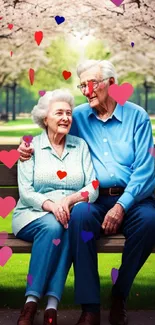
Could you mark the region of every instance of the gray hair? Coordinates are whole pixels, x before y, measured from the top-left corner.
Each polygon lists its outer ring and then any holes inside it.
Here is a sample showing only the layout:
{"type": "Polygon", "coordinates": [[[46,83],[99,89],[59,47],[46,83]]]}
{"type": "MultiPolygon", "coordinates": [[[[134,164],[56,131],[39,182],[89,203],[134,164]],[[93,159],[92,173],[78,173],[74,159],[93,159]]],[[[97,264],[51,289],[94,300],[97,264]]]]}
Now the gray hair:
{"type": "Polygon", "coordinates": [[[53,91],[47,91],[44,96],[40,97],[40,98],[37,105],[35,105],[31,113],[32,118],[34,122],[40,126],[41,128],[46,129],[46,127],[44,124],[44,119],[47,115],[49,108],[50,104],[61,101],[67,102],[70,106],[73,111],[74,105],[74,98],[68,89],[57,89],[53,91]]]}
{"type": "Polygon", "coordinates": [[[87,60],[82,63],[79,64],[77,68],[77,74],[79,78],[83,72],[87,71],[93,67],[99,67],[101,70],[103,79],[113,77],[115,80],[116,85],[118,83],[117,76],[115,69],[113,65],[110,61],[106,60],[87,60]]]}

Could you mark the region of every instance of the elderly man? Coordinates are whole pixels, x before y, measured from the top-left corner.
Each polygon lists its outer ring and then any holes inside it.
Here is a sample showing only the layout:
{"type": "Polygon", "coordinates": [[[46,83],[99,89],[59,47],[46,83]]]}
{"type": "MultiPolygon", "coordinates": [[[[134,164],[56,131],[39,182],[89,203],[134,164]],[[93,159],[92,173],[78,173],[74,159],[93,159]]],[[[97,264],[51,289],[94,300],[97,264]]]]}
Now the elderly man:
{"type": "MultiPolygon", "coordinates": [[[[122,106],[118,104],[109,96],[108,92],[109,86],[117,82],[117,78],[113,65],[108,61],[89,60],[78,66],[77,73],[80,79],[80,84],[78,87],[89,102],[75,108],[73,114],[73,122],[71,130],[71,134],[81,137],[88,143],[97,177],[100,185],[99,193],[99,197],[95,203],[89,207],[94,209],[94,218],[89,218],[89,213],[82,215],[80,213],[78,218],[71,218],[69,225],[72,255],[73,255],[75,276],[75,293],[76,303],[82,304],[82,313],[80,318],[76,325],[100,325],[100,289],[97,265],[96,240],[100,235],[101,227],[105,234],[115,234],[118,229],[122,231],[126,239],[122,258],[122,262],[117,280],[112,289],[112,303],[109,318],[111,325],[127,325],[127,316],[125,307],[125,303],[134,279],[136,275],[143,265],[150,254],[155,243],[155,201],[153,197],[153,192],[155,187],[154,166],[154,159],[149,152],[149,148],[153,147],[153,142],[151,125],[149,117],[144,109],[128,101],[122,106]],[[94,233],[93,238],[85,243],[81,239],[81,233],[82,229],[94,233]]],[[[28,159],[30,150],[22,143],[19,148],[21,155],[21,159],[28,159]]]]}

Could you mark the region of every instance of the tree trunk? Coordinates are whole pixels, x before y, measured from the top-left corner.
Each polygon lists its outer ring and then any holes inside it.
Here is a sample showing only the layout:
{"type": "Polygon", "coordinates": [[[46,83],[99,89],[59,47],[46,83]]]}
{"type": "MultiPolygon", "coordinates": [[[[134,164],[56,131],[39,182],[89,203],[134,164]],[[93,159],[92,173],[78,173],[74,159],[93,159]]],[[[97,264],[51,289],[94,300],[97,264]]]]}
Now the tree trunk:
{"type": "Polygon", "coordinates": [[[20,89],[19,87],[18,94],[18,111],[20,114],[22,110],[22,106],[21,95],[20,89]]]}
{"type": "Polygon", "coordinates": [[[12,87],[13,95],[13,99],[12,114],[12,120],[16,120],[16,85],[17,87],[16,81],[12,87]]]}
{"type": "Polygon", "coordinates": [[[147,113],[148,111],[148,96],[149,88],[147,84],[146,79],[144,83],[145,95],[145,109],[147,113]]]}
{"type": "Polygon", "coordinates": [[[8,121],[9,107],[9,86],[6,86],[5,90],[6,88],[6,113],[7,121],[8,121]]]}

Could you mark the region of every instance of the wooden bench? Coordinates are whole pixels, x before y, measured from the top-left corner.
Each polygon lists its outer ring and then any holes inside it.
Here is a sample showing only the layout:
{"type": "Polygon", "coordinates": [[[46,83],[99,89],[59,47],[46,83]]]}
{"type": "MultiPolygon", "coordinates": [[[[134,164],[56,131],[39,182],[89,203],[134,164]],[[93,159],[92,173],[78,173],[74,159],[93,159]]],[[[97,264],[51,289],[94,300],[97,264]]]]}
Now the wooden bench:
{"type": "MultiPolygon", "coordinates": [[[[10,169],[8,168],[4,165],[0,163],[0,197],[13,196],[17,203],[19,197],[17,182],[17,165],[15,165],[10,169]]],[[[98,253],[120,253],[123,251],[124,243],[125,240],[123,235],[119,234],[111,236],[103,236],[103,234],[99,240],[97,240],[97,249],[98,253]]],[[[9,234],[8,238],[5,243],[5,246],[7,246],[11,247],[14,253],[30,253],[31,251],[32,244],[18,239],[12,234],[9,234]]],[[[17,149],[18,145],[0,145],[0,151],[5,150],[9,151],[13,149],[17,149]]],[[[155,248],[154,247],[153,252],[155,252],[155,248]]],[[[2,230],[5,231],[5,229],[2,230]]]]}

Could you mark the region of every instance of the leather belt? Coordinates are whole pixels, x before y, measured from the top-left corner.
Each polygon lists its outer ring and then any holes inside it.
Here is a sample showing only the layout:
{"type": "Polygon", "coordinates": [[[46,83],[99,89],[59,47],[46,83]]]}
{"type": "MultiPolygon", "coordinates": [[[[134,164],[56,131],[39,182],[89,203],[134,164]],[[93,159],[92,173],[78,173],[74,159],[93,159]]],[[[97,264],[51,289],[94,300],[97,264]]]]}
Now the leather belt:
{"type": "Polygon", "coordinates": [[[125,189],[126,188],[120,187],[112,187],[110,188],[99,188],[99,195],[103,195],[108,196],[108,195],[113,196],[115,196],[123,194],[123,193],[125,189]]]}

